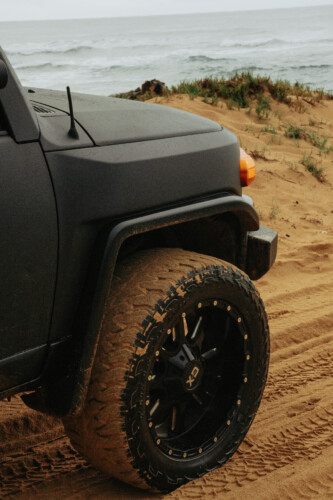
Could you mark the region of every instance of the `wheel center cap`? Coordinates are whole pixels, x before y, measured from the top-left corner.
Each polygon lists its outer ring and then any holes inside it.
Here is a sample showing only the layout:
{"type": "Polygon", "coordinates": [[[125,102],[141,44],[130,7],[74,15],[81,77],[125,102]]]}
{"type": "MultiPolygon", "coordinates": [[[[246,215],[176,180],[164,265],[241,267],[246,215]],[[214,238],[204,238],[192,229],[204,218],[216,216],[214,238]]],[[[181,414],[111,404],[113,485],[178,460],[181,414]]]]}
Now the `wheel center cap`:
{"type": "Polygon", "coordinates": [[[195,390],[199,385],[202,379],[203,371],[201,364],[197,361],[191,361],[186,365],[183,376],[183,385],[186,391],[191,392],[195,390]]]}

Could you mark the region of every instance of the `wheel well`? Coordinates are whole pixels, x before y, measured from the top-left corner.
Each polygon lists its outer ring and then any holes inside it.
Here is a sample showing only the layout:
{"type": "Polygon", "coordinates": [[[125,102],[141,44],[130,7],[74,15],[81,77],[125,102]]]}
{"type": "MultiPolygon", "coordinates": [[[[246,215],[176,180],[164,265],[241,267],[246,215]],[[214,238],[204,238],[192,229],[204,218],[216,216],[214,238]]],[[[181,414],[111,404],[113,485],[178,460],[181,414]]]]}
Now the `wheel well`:
{"type": "MultiPolygon", "coordinates": [[[[82,334],[85,330],[91,316],[100,264],[109,230],[102,233],[96,247],[87,278],[85,288],[77,314],[71,342],[63,359],[62,369],[60,369],[61,377],[59,377],[59,358],[55,355],[50,361],[40,390],[24,400],[29,406],[49,414],[64,415],[78,411],[83,403],[85,397],[96,346],[96,338],[88,333],[82,342],[82,334]]],[[[241,268],[244,261],[244,230],[240,220],[232,212],[210,216],[157,229],[133,235],[124,240],[119,250],[116,260],[115,265],[121,260],[141,250],[160,247],[171,248],[179,248],[218,258],[236,265],[241,268]]]]}
{"type": "Polygon", "coordinates": [[[230,213],[220,215],[216,215],[174,225],[131,236],[124,241],[118,253],[117,261],[122,259],[138,251],[146,249],[159,247],[174,248],[181,248],[186,250],[208,255],[219,258],[236,265],[240,266],[242,255],[242,234],[240,222],[234,214],[230,213]]]}

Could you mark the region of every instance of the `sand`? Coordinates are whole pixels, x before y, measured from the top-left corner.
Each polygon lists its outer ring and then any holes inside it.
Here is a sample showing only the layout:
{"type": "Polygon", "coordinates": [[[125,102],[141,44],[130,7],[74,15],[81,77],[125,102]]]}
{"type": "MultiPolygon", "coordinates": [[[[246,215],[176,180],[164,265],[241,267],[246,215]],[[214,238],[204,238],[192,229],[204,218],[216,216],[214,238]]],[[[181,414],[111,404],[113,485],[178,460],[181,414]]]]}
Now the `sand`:
{"type": "MultiPolygon", "coordinates": [[[[295,109],[283,104],[275,104],[268,120],[259,121],[254,110],[249,115],[246,110],[228,110],[225,104],[216,106],[203,103],[201,99],[190,100],[187,96],[157,99],[163,104],[190,111],[217,121],[236,133],[243,147],[257,156],[257,177],[253,185],[243,191],[254,198],[262,224],[279,231],[279,247],[277,261],[269,273],[256,283],[265,303],[270,321],[271,337],[271,361],[269,377],[262,403],[255,421],[239,450],[223,468],[181,488],[167,497],[174,500],[197,499],[333,499],[333,265],[333,194],[333,152],[325,154],[307,140],[293,140],[284,136],[285,127],[292,123],[329,140],[326,145],[333,145],[333,101],[324,101],[314,106],[304,102],[295,109]],[[326,170],[325,182],[320,182],[300,163],[304,153],[311,154],[326,170]],[[274,127],[276,134],[263,131],[269,126],[274,127]]],[[[139,499],[162,498],[142,492],[106,477],[85,463],[72,449],[58,420],[29,411],[16,396],[11,403],[0,402],[0,497],[46,499],[139,499]]]]}

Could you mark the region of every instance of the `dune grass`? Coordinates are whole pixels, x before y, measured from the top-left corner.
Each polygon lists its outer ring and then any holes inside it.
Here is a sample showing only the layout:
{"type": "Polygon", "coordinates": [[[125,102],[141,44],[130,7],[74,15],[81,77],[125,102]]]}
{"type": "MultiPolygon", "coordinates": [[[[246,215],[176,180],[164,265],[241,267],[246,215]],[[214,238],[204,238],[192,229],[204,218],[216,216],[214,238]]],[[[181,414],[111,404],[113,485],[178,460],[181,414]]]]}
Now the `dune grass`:
{"type": "Polygon", "coordinates": [[[289,104],[291,101],[291,96],[301,97],[313,102],[319,101],[328,98],[332,99],[332,95],[324,92],[322,89],[312,90],[309,87],[298,82],[292,85],[289,81],[280,79],[273,81],[270,77],[264,76],[256,76],[249,72],[236,73],[228,79],[223,78],[208,78],[189,81],[183,81],[179,84],[171,87],[171,93],[189,94],[195,92],[196,96],[209,97],[217,96],[226,99],[230,99],[241,108],[248,108],[250,99],[257,98],[261,95],[269,94],[273,100],[289,104]]]}
{"type": "MultiPolygon", "coordinates": [[[[250,114],[254,108],[259,120],[267,119],[270,115],[272,100],[289,105],[299,112],[304,111],[304,102],[314,104],[327,99],[333,99],[333,95],[326,93],[321,89],[312,90],[307,86],[297,82],[293,84],[286,80],[279,79],[274,81],[269,76],[256,76],[249,72],[242,73],[236,73],[229,78],[219,77],[212,77],[187,81],[181,81],[178,85],[174,85],[169,88],[162,83],[162,92],[157,94],[143,87],[129,92],[116,95],[118,97],[144,101],[153,98],[158,95],[168,97],[173,94],[188,95],[191,99],[202,98],[203,102],[216,106],[223,100],[228,109],[248,108],[250,114]]],[[[326,143],[321,146],[325,150],[326,143]]]]}
{"type": "Polygon", "coordinates": [[[310,172],[317,180],[321,182],[325,182],[325,171],[323,167],[319,166],[315,159],[313,158],[311,154],[307,155],[309,154],[304,153],[301,162],[304,166],[306,170],[310,172]]]}

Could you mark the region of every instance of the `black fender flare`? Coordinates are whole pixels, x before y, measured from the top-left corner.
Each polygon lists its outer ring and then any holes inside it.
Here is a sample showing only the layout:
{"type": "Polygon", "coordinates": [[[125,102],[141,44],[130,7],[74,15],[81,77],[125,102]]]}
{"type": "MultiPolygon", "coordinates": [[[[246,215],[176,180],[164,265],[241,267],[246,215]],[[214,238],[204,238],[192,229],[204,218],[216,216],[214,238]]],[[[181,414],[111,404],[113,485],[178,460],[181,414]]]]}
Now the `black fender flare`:
{"type": "Polygon", "coordinates": [[[259,229],[259,221],[258,216],[253,206],[252,199],[247,196],[228,195],[222,197],[171,209],[123,221],[114,226],[109,235],[101,264],[89,322],[83,344],[83,349],[79,369],[76,374],[77,379],[75,384],[76,388],[69,413],[76,413],[83,405],[98,342],[104,306],[106,300],[111,290],[113,274],[119,250],[122,244],[129,236],[176,224],[223,213],[230,212],[237,216],[241,224],[247,232],[259,229]]]}
{"type": "Polygon", "coordinates": [[[51,349],[43,385],[40,391],[32,395],[24,396],[24,400],[29,406],[46,413],[61,416],[77,414],[82,410],[86,396],[100,334],[104,306],[112,286],[112,279],[120,248],[124,241],[130,236],[181,223],[225,213],[232,213],[237,217],[246,236],[249,231],[256,231],[259,227],[259,220],[250,197],[227,194],[226,195],[211,199],[121,221],[112,227],[108,235],[100,263],[96,285],[86,326],[72,342],[66,343],[56,349],[51,349]],[[59,354],[63,362],[59,364],[59,354]],[[59,378],[59,368],[62,372],[59,378]]]}

